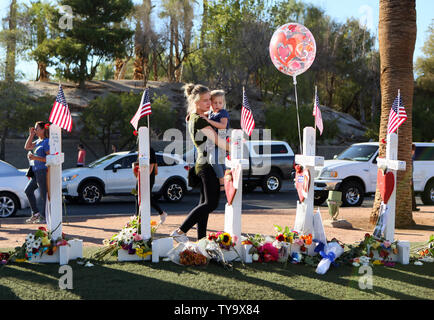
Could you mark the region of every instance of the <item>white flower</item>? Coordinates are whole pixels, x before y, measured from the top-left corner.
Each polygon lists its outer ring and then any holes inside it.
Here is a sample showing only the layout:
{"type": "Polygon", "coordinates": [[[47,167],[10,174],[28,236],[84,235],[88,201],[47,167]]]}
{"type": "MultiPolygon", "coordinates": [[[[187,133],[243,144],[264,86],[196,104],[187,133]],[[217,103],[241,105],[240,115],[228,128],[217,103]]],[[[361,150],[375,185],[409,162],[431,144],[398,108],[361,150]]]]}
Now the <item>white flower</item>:
{"type": "Polygon", "coordinates": [[[414,265],[421,266],[424,264],[420,261],[416,261],[415,263],[414,261],[414,265]]]}
{"type": "Polygon", "coordinates": [[[282,242],[281,242],[277,240],[275,240],[272,244],[275,248],[280,249],[282,248],[282,242]]]}
{"type": "Polygon", "coordinates": [[[38,249],[42,244],[42,243],[41,239],[38,239],[34,241],[33,244],[33,248],[34,248],[38,249]]]}
{"type": "Polygon", "coordinates": [[[31,243],[35,240],[35,236],[32,234],[28,234],[26,237],[26,242],[31,243]]]}
{"type": "Polygon", "coordinates": [[[253,262],[254,261],[258,261],[259,259],[259,255],[256,253],[252,255],[253,262]]]}
{"type": "Polygon", "coordinates": [[[355,267],[359,267],[361,265],[359,263],[355,262],[354,262],[351,264],[355,267]]]}

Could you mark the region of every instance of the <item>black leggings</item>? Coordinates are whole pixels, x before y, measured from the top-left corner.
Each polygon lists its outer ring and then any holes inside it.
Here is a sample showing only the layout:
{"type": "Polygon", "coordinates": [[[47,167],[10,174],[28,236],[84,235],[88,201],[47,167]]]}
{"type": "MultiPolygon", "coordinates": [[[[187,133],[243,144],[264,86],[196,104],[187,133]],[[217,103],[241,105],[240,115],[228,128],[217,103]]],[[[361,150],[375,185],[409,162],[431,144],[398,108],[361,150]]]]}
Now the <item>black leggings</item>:
{"type": "MultiPolygon", "coordinates": [[[[199,205],[192,209],[180,228],[181,232],[187,233],[197,222],[197,228],[198,240],[206,237],[207,226],[209,214],[215,210],[218,207],[220,195],[220,188],[219,181],[211,165],[208,165],[197,174],[202,180],[201,186],[199,205]]],[[[190,169],[194,171],[194,168],[190,169]]]]}
{"type": "MultiPolygon", "coordinates": [[[[151,191],[150,198],[151,205],[159,214],[159,215],[163,214],[163,211],[158,204],[157,200],[156,200],[152,194],[152,189],[155,182],[155,177],[154,175],[150,175],[150,193],[151,191]]],[[[137,194],[135,198],[136,202],[136,214],[137,216],[139,212],[138,195],[139,194],[137,194]]],[[[136,189],[138,193],[138,183],[138,181],[136,184],[136,189]]]]}

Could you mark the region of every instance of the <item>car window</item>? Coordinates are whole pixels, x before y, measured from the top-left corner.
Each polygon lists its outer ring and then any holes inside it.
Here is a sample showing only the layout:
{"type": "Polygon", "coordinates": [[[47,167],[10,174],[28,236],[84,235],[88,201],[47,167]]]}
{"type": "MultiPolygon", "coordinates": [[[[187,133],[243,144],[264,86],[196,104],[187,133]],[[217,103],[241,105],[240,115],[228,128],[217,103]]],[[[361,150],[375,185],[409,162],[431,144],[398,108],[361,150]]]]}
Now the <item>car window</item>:
{"type": "Polygon", "coordinates": [[[0,176],[13,173],[17,173],[15,172],[19,169],[17,169],[13,166],[5,162],[0,160],[0,176]]]}
{"type": "Polygon", "coordinates": [[[100,165],[104,165],[105,164],[111,160],[118,155],[114,154],[110,154],[108,155],[96,160],[87,166],[91,168],[96,167],[100,165]]]}
{"type": "Polygon", "coordinates": [[[434,161],[434,147],[416,147],[414,159],[416,161],[434,161]]]}
{"type": "Polygon", "coordinates": [[[272,144],[271,147],[271,149],[269,145],[266,146],[262,145],[258,145],[254,146],[254,149],[256,153],[260,155],[269,154],[270,154],[271,151],[271,154],[287,154],[288,152],[286,145],[282,144],[272,144]]]}
{"type": "Polygon", "coordinates": [[[121,169],[130,169],[132,168],[132,164],[137,161],[137,155],[129,155],[121,158],[111,164],[104,169],[105,170],[112,170],[116,164],[120,164],[121,166],[120,170],[121,169]]]}
{"type": "Polygon", "coordinates": [[[338,155],[336,159],[340,160],[361,161],[369,161],[374,154],[375,154],[378,148],[378,146],[372,145],[353,145],[343,151],[342,153],[338,155]]]}

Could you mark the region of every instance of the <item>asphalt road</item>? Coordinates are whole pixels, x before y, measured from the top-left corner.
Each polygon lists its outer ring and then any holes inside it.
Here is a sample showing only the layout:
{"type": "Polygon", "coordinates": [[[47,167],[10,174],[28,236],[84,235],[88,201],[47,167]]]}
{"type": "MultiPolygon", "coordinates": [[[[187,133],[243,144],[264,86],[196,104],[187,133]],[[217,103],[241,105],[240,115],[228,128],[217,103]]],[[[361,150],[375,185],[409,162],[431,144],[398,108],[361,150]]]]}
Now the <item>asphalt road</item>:
{"type": "MultiPolygon", "coordinates": [[[[259,187],[252,192],[243,194],[243,210],[253,209],[258,210],[265,209],[285,209],[296,208],[296,204],[298,197],[296,191],[293,186],[289,181],[285,181],[282,188],[278,194],[269,194],[263,193],[259,187]]],[[[94,205],[72,204],[66,204],[66,216],[104,215],[115,214],[132,215],[135,211],[135,204],[133,196],[111,196],[103,198],[99,204],[94,205]]],[[[169,203],[163,197],[159,200],[159,204],[162,209],[170,214],[186,214],[199,203],[199,191],[193,191],[185,196],[180,203],[169,203]]],[[[226,201],[224,193],[221,193],[219,206],[216,211],[224,212],[224,209],[226,201]]],[[[30,216],[30,209],[17,211],[16,217],[21,217],[30,216]]],[[[363,203],[363,207],[372,207],[373,201],[373,197],[367,197],[363,203]]],[[[153,216],[157,214],[155,210],[151,208],[153,216]]],[[[328,207],[325,202],[322,207],[328,207]]]]}

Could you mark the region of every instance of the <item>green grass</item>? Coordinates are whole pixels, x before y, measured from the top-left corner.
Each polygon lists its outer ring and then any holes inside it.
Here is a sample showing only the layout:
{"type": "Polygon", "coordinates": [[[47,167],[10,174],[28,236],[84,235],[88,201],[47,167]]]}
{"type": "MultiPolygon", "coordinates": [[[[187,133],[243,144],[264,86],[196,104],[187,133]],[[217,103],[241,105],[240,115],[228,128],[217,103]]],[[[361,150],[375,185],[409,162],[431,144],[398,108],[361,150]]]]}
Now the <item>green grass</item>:
{"type": "MultiPolygon", "coordinates": [[[[209,300],[240,299],[266,300],[317,299],[373,299],[377,300],[390,299],[434,299],[434,265],[426,263],[422,266],[408,265],[404,266],[398,264],[393,268],[378,266],[373,267],[373,289],[360,290],[358,281],[362,275],[358,274],[358,268],[347,266],[331,267],[327,274],[321,276],[315,273],[315,269],[309,266],[288,264],[286,267],[281,263],[250,264],[243,267],[241,263],[235,263],[232,271],[225,270],[221,265],[211,263],[205,267],[189,267],[179,266],[171,262],[161,262],[153,265],[150,261],[142,262],[118,262],[113,259],[104,263],[92,262],[96,266],[88,268],[73,261],[69,263],[73,270],[73,290],[59,290],[59,264],[11,263],[0,269],[0,299],[158,299],[209,300]]],[[[96,248],[84,248],[84,256],[89,258],[96,248]]]]}

